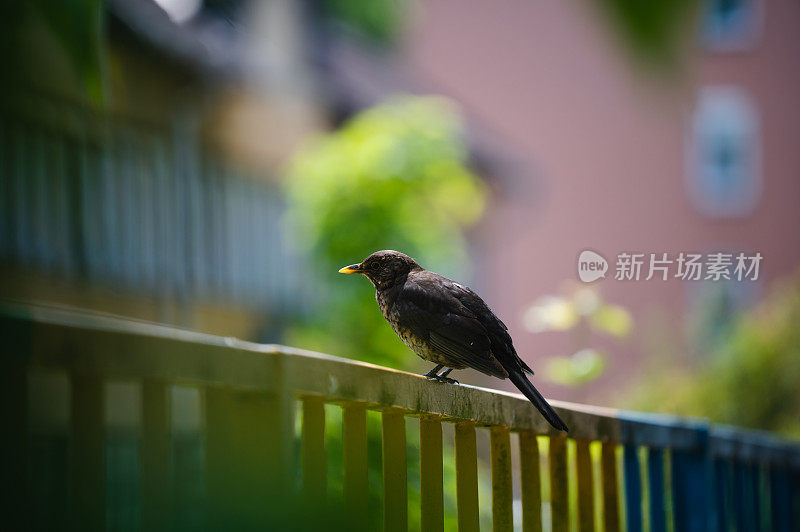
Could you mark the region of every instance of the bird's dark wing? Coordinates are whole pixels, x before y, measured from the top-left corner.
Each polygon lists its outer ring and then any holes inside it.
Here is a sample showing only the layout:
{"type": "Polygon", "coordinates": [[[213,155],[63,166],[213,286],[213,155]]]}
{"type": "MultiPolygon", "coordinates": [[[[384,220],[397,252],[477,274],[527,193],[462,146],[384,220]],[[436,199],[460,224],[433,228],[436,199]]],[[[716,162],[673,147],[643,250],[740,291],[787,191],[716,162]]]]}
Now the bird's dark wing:
{"type": "Polygon", "coordinates": [[[524,374],[533,372],[516,353],[506,326],[494,314],[484,301],[470,289],[432,272],[424,271],[410,274],[395,302],[401,324],[455,362],[471,367],[487,374],[501,378],[510,378],[513,383],[533,404],[554,428],[568,432],[568,427],[524,374]]]}
{"type": "Polygon", "coordinates": [[[455,297],[447,285],[441,282],[442,278],[430,272],[422,272],[425,274],[407,280],[394,303],[394,310],[401,326],[407,328],[416,336],[425,340],[435,349],[451,359],[455,365],[467,366],[492,376],[506,378],[507,374],[500,363],[492,356],[491,341],[486,329],[472,312],[455,297]]]}
{"type": "Polygon", "coordinates": [[[518,368],[524,372],[533,375],[533,371],[516,353],[506,325],[497,317],[483,300],[477,294],[467,287],[451,281],[453,294],[467,309],[479,319],[486,329],[492,344],[491,348],[494,355],[508,371],[518,368]]]}

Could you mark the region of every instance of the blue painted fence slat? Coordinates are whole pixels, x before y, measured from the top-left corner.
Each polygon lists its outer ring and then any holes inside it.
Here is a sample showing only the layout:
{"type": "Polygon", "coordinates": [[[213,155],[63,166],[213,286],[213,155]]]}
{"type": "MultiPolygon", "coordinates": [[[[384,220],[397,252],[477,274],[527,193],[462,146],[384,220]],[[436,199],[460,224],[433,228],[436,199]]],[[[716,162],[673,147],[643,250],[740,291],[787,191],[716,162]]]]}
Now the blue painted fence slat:
{"type": "Polygon", "coordinates": [[[716,495],[718,503],[717,514],[717,531],[722,532],[732,530],[735,525],[735,511],[734,488],[734,469],[731,461],[723,459],[717,459],[714,463],[714,467],[716,483],[716,495]]]}
{"type": "Polygon", "coordinates": [[[774,468],[770,473],[772,522],[775,532],[790,532],[791,528],[791,488],[788,476],[786,472],[774,468]]]}
{"type": "Polygon", "coordinates": [[[762,521],[763,517],[762,504],[763,499],[761,485],[761,469],[756,465],[751,465],[750,470],[751,490],[755,528],[752,530],[763,530],[762,521]]]}
{"type": "Polygon", "coordinates": [[[754,506],[755,497],[753,492],[752,469],[747,464],[741,463],[736,465],[736,473],[735,477],[737,508],[737,520],[738,530],[745,531],[755,531],[757,526],[756,513],[754,506]]]}
{"type": "Polygon", "coordinates": [[[648,454],[648,479],[650,495],[649,507],[650,511],[650,528],[651,532],[666,532],[667,528],[666,520],[665,501],[664,453],[662,449],[650,448],[648,454]]]}
{"type": "Polygon", "coordinates": [[[673,495],[676,532],[707,532],[712,523],[710,519],[714,498],[710,493],[712,486],[710,479],[707,455],[705,452],[687,451],[673,451],[673,495]]]}
{"type": "Polygon", "coordinates": [[[746,513],[745,504],[744,474],[744,466],[738,463],[733,465],[733,489],[734,511],[734,520],[737,530],[742,530],[745,524],[745,517],[746,513]]]}
{"type": "Polygon", "coordinates": [[[641,508],[642,494],[638,448],[632,445],[624,446],[624,475],[626,507],[627,528],[628,532],[641,532],[642,528],[642,506],[641,508]]]}
{"type": "Polygon", "coordinates": [[[725,518],[727,509],[727,505],[725,499],[725,463],[721,460],[717,459],[712,461],[712,471],[714,487],[714,500],[713,523],[713,529],[718,532],[722,532],[726,530],[725,518]]]}
{"type": "Polygon", "coordinates": [[[791,518],[792,522],[792,530],[800,530],[800,473],[795,469],[790,474],[790,484],[791,502],[792,514],[791,518]]]}

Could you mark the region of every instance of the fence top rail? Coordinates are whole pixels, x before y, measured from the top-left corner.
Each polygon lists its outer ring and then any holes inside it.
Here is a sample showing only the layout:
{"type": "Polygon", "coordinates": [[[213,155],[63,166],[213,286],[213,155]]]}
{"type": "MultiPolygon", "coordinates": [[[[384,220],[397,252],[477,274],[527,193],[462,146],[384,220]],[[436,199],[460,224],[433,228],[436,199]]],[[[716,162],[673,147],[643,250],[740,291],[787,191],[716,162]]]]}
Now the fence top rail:
{"type": "MultiPolygon", "coordinates": [[[[436,415],[447,421],[472,421],[481,426],[506,426],[513,430],[552,434],[552,429],[522,395],[466,385],[453,385],[431,382],[420,376],[371,364],[274,344],[260,344],[74,309],[2,302],[0,306],[0,318],[5,342],[15,348],[8,351],[23,354],[25,364],[38,368],[64,371],[74,374],[97,374],[112,380],[143,380],[192,385],[225,386],[269,392],[287,391],[298,397],[319,396],[330,402],[361,402],[374,409],[398,408],[410,415],[436,415]]],[[[570,428],[569,437],[689,451],[709,449],[713,456],[800,467],[800,444],[779,439],[772,434],[710,424],[707,420],[627,411],[552,400],[552,404],[570,428]]]]}

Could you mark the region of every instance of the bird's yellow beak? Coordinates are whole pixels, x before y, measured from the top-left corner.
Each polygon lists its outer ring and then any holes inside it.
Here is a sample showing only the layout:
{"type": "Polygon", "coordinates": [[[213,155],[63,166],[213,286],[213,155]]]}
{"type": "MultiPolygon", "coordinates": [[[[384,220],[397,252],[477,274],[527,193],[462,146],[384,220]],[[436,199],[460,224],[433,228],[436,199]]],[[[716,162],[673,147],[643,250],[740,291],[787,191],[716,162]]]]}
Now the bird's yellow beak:
{"type": "Polygon", "coordinates": [[[341,268],[338,272],[341,273],[349,274],[354,273],[363,273],[366,271],[361,268],[359,264],[355,264],[341,268]]]}

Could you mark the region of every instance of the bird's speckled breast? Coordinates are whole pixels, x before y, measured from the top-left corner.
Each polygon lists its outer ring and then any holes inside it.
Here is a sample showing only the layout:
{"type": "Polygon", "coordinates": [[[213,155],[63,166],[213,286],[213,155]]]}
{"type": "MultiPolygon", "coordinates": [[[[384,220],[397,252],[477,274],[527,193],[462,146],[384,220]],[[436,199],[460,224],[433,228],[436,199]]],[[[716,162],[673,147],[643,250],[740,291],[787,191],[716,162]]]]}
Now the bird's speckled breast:
{"type": "Polygon", "coordinates": [[[451,359],[442,354],[430,349],[427,340],[419,337],[411,332],[411,330],[401,325],[399,316],[394,307],[394,301],[397,294],[390,291],[378,291],[376,294],[376,299],[382,314],[389,323],[396,334],[403,342],[407,346],[422,359],[438,364],[442,364],[448,367],[460,368],[463,365],[454,365],[451,359]]]}

